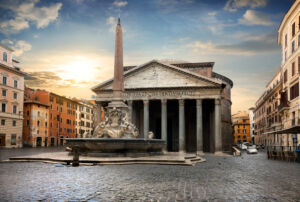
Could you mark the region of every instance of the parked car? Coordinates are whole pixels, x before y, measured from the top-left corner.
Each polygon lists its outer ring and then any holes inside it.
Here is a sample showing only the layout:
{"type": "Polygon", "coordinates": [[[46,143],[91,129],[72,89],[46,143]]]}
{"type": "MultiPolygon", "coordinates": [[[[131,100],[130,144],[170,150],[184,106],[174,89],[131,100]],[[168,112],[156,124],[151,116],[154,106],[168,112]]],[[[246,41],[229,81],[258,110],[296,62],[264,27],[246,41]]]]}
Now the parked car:
{"type": "Polygon", "coordinates": [[[252,146],[248,146],[247,149],[247,153],[250,154],[257,154],[258,152],[256,148],[256,145],[250,145],[252,146]]]}
{"type": "Polygon", "coordinates": [[[248,147],[244,144],[239,144],[239,148],[242,150],[246,150],[247,148],[248,147]]]}

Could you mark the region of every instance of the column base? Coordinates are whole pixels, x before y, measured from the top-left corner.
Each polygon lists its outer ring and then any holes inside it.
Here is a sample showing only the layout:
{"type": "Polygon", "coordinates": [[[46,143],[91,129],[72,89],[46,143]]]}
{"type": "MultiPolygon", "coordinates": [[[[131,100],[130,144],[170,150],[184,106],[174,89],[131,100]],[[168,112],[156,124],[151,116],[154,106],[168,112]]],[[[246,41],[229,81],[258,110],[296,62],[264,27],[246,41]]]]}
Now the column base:
{"type": "Polygon", "coordinates": [[[217,151],[213,153],[215,154],[213,155],[219,156],[223,156],[225,154],[221,151],[217,151]]]}
{"type": "Polygon", "coordinates": [[[182,150],[177,153],[180,155],[185,155],[186,153],[186,151],[182,150]]]}

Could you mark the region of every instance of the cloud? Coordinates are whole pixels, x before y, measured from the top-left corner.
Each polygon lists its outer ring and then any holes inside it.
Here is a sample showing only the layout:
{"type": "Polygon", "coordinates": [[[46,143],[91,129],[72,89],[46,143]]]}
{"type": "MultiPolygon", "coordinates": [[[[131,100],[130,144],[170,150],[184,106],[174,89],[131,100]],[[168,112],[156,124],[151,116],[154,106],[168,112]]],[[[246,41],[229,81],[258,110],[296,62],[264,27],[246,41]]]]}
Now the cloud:
{"type": "Polygon", "coordinates": [[[1,42],[4,44],[8,45],[12,45],[13,43],[14,42],[8,39],[3,39],[1,42]]]}
{"type": "Polygon", "coordinates": [[[213,12],[209,12],[208,15],[211,16],[216,16],[217,12],[215,11],[213,12]]]}
{"type": "Polygon", "coordinates": [[[126,1],[114,1],[113,4],[114,6],[119,7],[123,7],[127,5],[129,3],[126,1]]]}
{"type": "Polygon", "coordinates": [[[195,2],[193,1],[195,0],[157,0],[155,1],[159,8],[163,10],[163,11],[167,13],[172,12],[174,12],[178,10],[183,8],[184,6],[189,5],[195,2]]]}
{"type": "Polygon", "coordinates": [[[39,71],[35,72],[27,72],[28,75],[25,76],[25,84],[30,87],[33,88],[46,88],[53,87],[53,84],[55,84],[59,83],[57,82],[62,80],[56,73],[48,71],[39,71]]]}
{"type": "Polygon", "coordinates": [[[276,41],[276,35],[274,34],[269,34],[267,35],[258,35],[255,37],[249,38],[245,38],[241,41],[237,43],[229,44],[215,44],[211,42],[203,42],[199,40],[193,42],[188,44],[187,47],[192,48],[194,52],[204,54],[216,54],[239,55],[252,55],[271,52],[278,51],[278,47],[276,41]]]}
{"type": "Polygon", "coordinates": [[[116,20],[116,18],[111,16],[107,18],[106,23],[110,25],[113,24],[115,24],[116,20]]]}
{"type": "Polygon", "coordinates": [[[12,46],[13,50],[14,50],[13,55],[17,57],[22,55],[24,52],[29,51],[30,51],[32,47],[31,44],[30,44],[27,42],[23,40],[20,40],[16,42],[17,43],[12,46]]]}
{"type": "Polygon", "coordinates": [[[252,10],[247,10],[243,16],[243,18],[240,18],[238,21],[239,24],[250,25],[256,25],[269,26],[273,25],[273,22],[270,21],[270,16],[268,14],[252,10]]]}
{"type": "Polygon", "coordinates": [[[107,24],[110,25],[109,32],[110,32],[114,33],[116,24],[116,18],[111,16],[107,18],[106,21],[107,24]]]}
{"type": "Polygon", "coordinates": [[[224,10],[226,10],[230,12],[235,12],[240,8],[247,7],[254,8],[263,7],[267,5],[267,0],[228,0],[225,5],[224,10]]]}
{"type": "Polygon", "coordinates": [[[5,40],[0,41],[4,44],[10,47],[14,50],[13,53],[13,55],[17,57],[22,55],[24,52],[29,51],[30,51],[32,47],[31,44],[23,40],[15,41],[14,41],[7,39],[3,39],[5,40]]]}
{"type": "Polygon", "coordinates": [[[40,0],[33,0],[31,1],[26,1],[19,5],[15,4],[8,4],[0,5],[0,7],[13,12],[15,17],[12,19],[5,20],[0,23],[0,32],[6,34],[10,34],[17,33],[22,30],[29,28],[30,24],[31,23],[35,24],[38,29],[46,27],[52,22],[58,18],[59,12],[62,6],[62,3],[56,3],[49,6],[37,7],[36,5],[40,0]]]}

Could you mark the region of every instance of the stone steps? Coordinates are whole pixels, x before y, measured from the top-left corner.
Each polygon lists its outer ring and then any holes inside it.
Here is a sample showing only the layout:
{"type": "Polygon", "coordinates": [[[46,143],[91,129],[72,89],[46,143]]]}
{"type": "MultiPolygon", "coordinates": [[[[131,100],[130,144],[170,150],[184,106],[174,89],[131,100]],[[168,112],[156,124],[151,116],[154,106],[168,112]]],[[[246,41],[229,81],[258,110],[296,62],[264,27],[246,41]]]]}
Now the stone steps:
{"type": "MultiPolygon", "coordinates": [[[[145,164],[168,165],[185,165],[192,166],[199,162],[204,162],[205,159],[196,155],[187,154],[186,156],[174,155],[170,155],[166,154],[166,155],[155,156],[143,157],[134,158],[128,157],[105,158],[97,157],[92,157],[80,156],[79,163],[86,164],[112,165],[118,165],[139,164],[145,164]]],[[[59,154],[58,153],[56,157],[54,153],[44,153],[46,154],[29,156],[11,157],[8,162],[53,162],[71,164],[73,160],[72,161],[72,157],[67,155],[67,153],[59,154]]]]}

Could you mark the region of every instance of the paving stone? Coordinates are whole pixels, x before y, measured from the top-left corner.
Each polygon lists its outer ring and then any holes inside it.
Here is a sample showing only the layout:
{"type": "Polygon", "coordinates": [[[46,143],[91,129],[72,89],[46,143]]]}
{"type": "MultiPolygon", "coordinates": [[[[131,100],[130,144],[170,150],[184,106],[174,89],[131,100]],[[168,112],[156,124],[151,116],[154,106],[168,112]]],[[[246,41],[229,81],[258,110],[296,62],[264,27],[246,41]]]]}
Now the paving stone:
{"type": "MultiPolygon", "coordinates": [[[[39,163],[0,163],[0,197],[1,201],[35,201],[39,200],[58,201],[299,201],[300,197],[299,186],[300,188],[300,164],[281,161],[266,160],[266,153],[260,153],[256,155],[247,155],[245,152],[241,158],[237,157],[228,157],[206,156],[207,162],[198,164],[194,167],[162,165],[109,165],[103,166],[55,167],[55,164],[39,163]]],[[[10,156],[27,155],[32,155],[34,150],[26,149],[18,150],[0,150],[0,159],[4,159],[10,156]]],[[[50,152],[46,149],[41,150],[35,150],[35,152],[50,152]]],[[[62,149],[52,149],[53,153],[62,149]]]]}

